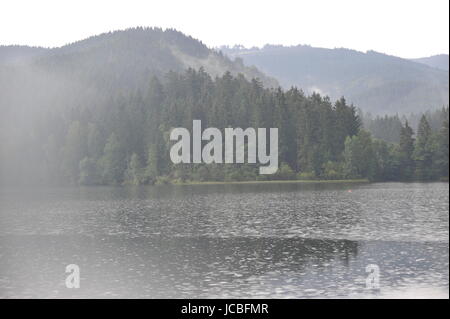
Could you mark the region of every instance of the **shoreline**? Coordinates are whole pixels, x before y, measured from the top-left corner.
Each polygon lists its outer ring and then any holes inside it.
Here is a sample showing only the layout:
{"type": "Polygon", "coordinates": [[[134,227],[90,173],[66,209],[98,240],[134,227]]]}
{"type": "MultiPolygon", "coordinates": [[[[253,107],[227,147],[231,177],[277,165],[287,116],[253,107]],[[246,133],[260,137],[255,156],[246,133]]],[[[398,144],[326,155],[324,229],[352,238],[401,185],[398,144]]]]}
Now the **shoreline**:
{"type": "Polygon", "coordinates": [[[210,181],[202,182],[198,181],[178,182],[171,181],[166,183],[144,184],[136,185],[127,184],[107,185],[97,184],[99,185],[11,185],[7,186],[1,185],[0,190],[23,189],[48,188],[85,188],[108,187],[123,187],[127,188],[140,187],[169,186],[208,185],[232,185],[247,184],[251,185],[262,184],[330,184],[359,183],[367,184],[376,183],[396,183],[413,184],[417,183],[422,184],[445,183],[450,183],[446,180],[439,180],[425,181],[421,180],[409,181],[370,181],[367,179],[350,179],[346,180],[341,179],[339,180],[283,180],[253,181],[210,181]]]}
{"type": "Polygon", "coordinates": [[[237,184],[303,184],[336,183],[370,183],[369,179],[351,179],[347,180],[279,180],[257,181],[211,181],[201,182],[197,181],[187,182],[169,183],[166,185],[176,185],[180,186],[197,185],[225,185],[232,184],[230,185],[237,184]]]}

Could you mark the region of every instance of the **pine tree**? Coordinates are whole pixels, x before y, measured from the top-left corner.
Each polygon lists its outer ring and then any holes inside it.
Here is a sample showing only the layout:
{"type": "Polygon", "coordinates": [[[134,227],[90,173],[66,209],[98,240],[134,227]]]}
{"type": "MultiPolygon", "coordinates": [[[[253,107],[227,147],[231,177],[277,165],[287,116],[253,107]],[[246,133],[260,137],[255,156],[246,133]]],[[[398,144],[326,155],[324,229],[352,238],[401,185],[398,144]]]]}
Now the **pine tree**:
{"type": "Polygon", "coordinates": [[[80,122],[78,121],[73,121],[69,127],[67,135],[63,152],[63,170],[65,174],[66,178],[69,183],[74,184],[78,183],[79,171],[79,164],[81,160],[87,155],[84,131],[80,122]]]}
{"type": "Polygon", "coordinates": [[[442,126],[439,131],[436,138],[436,149],[434,158],[433,162],[436,168],[436,173],[438,177],[446,178],[448,181],[449,173],[449,122],[448,113],[442,124],[442,126]]]}
{"type": "Polygon", "coordinates": [[[159,170],[160,165],[158,148],[158,144],[154,143],[156,144],[152,144],[149,148],[148,154],[147,163],[145,170],[145,176],[150,183],[154,183],[155,182],[157,177],[161,175],[162,172],[159,170]]]}
{"type": "Polygon", "coordinates": [[[125,168],[125,154],[124,149],[116,135],[112,132],[104,148],[104,153],[101,159],[102,172],[102,176],[105,183],[110,184],[120,184],[123,180],[123,175],[125,168]]]}
{"type": "Polygon", "coordinates": [[[99,175],[96,161],[91,158],[87,157],[84,158],[84,159],[80,161],[79,167],[79,171],[80,173],[78,183],[81,185],[95,185],[100,183],[100,177],[99,175]]]}
{"type": "Polygon", "coordinates": [[[422,180],[429,180],[432,176],[432,161],[433,157],[432,144],[432,135],[431,128],[424,114],[420,121],[418,129],[417,138],[415,144],[414,150],[413,157],[416,163],[416,177],[422,180]]]}
{"type": "Polygon", "coordinates": [[[371,180],[376,176],[376,164],[375,153],[374,153],[370,134],[362,129],[358,134],[352,137],[347,137],[345,144],[344,157],[347,176],[351,178],[367,178],[371,180]]]}
{"type": "Polygon", "coordinates": [[[401,172],[400,175],[402,179],[412,179],[414,172],[414,162],[413,158],[414,146],[414,139],[413,137],[414,133],[411,127],[409,126],[406,120],[405,126],[401,128],[400,134],[399,151],[398,149],[399,157],[399,163],[401,172]]]}
{"type": "Polygon", "coordinates": [[[138,155],[135,153],[133,153],[128,163],[128,166],[125,173],[125,183],[135,185],[139,185],[143,183],[144,181],[144,174],[142,165],[138,155]]]}

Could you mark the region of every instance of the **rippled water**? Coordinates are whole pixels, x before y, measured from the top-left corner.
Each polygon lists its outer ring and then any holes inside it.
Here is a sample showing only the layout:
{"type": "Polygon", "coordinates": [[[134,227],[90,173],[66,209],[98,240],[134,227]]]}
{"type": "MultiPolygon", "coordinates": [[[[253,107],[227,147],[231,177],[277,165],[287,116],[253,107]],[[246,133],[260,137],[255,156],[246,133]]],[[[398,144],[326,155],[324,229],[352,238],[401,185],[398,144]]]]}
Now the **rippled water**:
{"type": "Polygon", "coordinates": [[[19,190],[0,190],[0,297],[137,297],[156,298],[265,297],[274,298],[417,297],[448,298],[449,278],[449,183],[306,184],[259,184],[128,187],[104,187],[19,190]],[[81,268],[81,289],[65,288],[65,266],[76,263],[81,268]],[[374,263],[380,268],[380,289],[366,289],[366,267],[374,263]]]}

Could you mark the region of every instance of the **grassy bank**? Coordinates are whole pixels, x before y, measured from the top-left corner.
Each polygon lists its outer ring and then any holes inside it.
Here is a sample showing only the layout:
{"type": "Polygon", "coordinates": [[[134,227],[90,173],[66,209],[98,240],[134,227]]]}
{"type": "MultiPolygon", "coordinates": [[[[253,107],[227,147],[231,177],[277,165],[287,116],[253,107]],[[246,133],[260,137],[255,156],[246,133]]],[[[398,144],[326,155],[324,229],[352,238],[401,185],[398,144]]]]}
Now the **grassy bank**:
{"type": "Polygon", "coordinates": [[[208,181],[202,182],[198,181],[178,182],[173,182],[172,185],[217,185],[250,184],[282,184],[280,183],[287,184],[305,184],[328,183],[369,183],[369,180],[365,179],[350,179],[348,180],[279,180],[257,181],[208,181]]]}

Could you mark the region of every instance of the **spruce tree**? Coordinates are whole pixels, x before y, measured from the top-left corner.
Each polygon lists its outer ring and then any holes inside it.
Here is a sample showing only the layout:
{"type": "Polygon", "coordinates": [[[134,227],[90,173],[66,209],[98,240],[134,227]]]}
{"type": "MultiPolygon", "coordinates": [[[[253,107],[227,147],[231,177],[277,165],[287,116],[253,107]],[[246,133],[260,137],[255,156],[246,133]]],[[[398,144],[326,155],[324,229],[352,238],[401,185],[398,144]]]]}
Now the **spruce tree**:
{"type": "Polygon", "coordinates": [[[432,135],[431,128],[424,114],[421,118],[418,129],[417,136],[414,149],[413,157],[416,163],[416,177],[422,180],[429,180],[432,176],[432,161],[433,157],[432,146],[432,135]]]}
{"type": "Polygon", "coordinates": [[[401,128],[400,133],[400,139],[398,152],[399,154],[400,173],[400,177],[407,180],[412,178],[414,173],[414,162],[413,158],[414,146],[414,139],[413,137],[414,133],[412,129],[406,120],[405,126],[401,128]]]}

